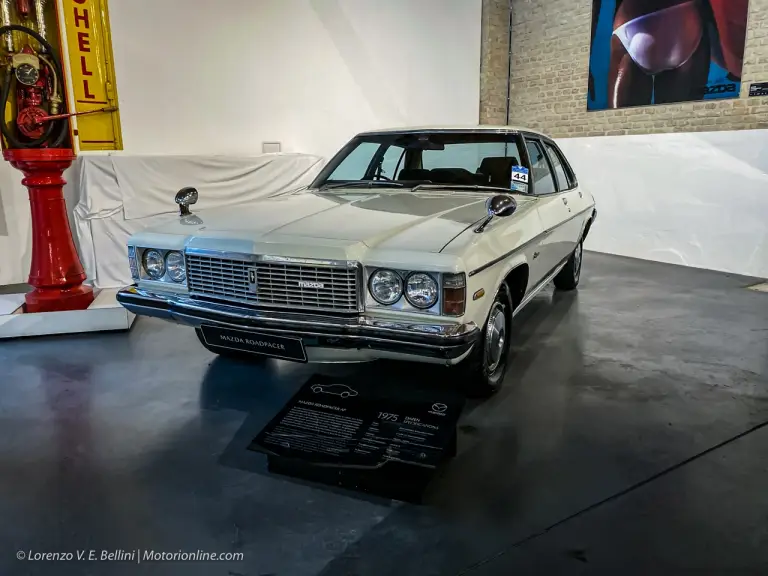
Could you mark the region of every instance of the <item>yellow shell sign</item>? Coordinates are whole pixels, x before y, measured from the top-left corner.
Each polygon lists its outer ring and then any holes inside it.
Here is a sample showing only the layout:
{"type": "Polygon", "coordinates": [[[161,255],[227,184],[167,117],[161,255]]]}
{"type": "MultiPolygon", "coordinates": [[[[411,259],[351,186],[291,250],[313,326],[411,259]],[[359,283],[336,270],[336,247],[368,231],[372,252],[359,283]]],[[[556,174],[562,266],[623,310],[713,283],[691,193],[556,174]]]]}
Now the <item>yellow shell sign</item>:
{"type": "MultiPolygon", "coordinates": [[[[68,61],[72,81],[71,92],[73,96],[72,108],[79,114],[118,106],[109,21],[107,0],[59,0],[64,23],[65,57],[68,61]]],[[[119,112],[113,111],[78,116],[74,135],[81,151],[98,150],[122,150],[122,141],[119,112]]]]}

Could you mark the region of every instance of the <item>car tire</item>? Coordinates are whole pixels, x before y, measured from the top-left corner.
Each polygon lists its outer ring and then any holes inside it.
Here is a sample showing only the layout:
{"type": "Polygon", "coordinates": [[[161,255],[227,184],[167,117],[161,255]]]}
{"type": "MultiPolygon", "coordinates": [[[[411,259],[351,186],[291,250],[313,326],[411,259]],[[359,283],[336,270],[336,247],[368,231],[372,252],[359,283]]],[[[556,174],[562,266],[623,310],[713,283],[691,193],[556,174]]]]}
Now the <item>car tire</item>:
{"type": "Polygon", "coordinates": [[[502,386],[507,369],[511,338],[511,330],[514,305],[508,287],[503,283],[495,298],[488,316],[482,328],[482,334],[468,358],[458,365],[455,369],[460,380],[459,382],[466,396],[473,398],[487,398],[498,392],[502,386]]]}
{"type": "Polygon", "coordinates": [[[229,349],[210,345],[206,342],[201,330],[202,329],[196,328],[195,329],[196,334],[201,344],[209,351],[222,357],[240,360],[255,363],[262,363],[266,361],[268,357],[229,349]]]}
{"type": "Polygon", "coordinates": [[[554,279],[554,284],[556,289],[566,291],[575,289],[578,285],[580,280],[583,255],[583,241],[580,241],[563,269],[558,274],[554,279]]]}

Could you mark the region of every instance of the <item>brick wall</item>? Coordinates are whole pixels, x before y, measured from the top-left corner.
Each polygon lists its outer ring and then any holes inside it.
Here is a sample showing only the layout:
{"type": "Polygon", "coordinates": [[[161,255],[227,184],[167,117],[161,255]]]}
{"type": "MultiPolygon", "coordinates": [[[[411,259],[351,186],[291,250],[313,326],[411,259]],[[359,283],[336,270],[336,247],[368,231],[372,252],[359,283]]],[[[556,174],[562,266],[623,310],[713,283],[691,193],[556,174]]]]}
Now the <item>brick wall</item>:
{"type": "Polygon", "coordinates": [[[504,124],[506,115],[506,105],[508,88],[507,81],[509,70],[509,0],[482,0],[482,46],[480,116],[482,123],[491,124],[504,124]]]}
{"type": "MultiPolygon", "coordinates": [[[[741,98],[737,99],[587,112],[587,91],[592,0],[511,0],[512,20],[512,73],[509,93],[511,109],[510,124],[538,129],[555,137],[569,137],[768,128],[768,98],[747,98],[750,82],[768,81],[768,0],[751,0],[741,98]]],[[[483,59],[481,71],[481,123],[504,124],[507,94],[506,80],[509,63],[509,0],[483,0],[483,59]]]]}

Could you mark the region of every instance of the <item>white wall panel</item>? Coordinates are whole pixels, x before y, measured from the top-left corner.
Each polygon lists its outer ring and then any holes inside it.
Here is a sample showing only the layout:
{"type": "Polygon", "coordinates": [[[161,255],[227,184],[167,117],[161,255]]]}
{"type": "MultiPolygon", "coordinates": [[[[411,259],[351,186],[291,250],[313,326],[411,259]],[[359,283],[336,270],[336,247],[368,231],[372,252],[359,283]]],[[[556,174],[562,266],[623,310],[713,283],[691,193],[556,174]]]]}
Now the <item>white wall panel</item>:
{"type": "Polygon", "coordinates": [[[117,78],[126,151],[132,153],[191,154],[260,154],[262,141],[283,141],[283,151],[330,155],[358,131],[386,126],[433,123],[476,124],[479,118],[479,76],[481,44],[481,0],[220,0],[111,0],[110,7],[117,78]]]}
{"type": "MultiPolygon", "coordinates": [[[[284,152],[304,152],[328,157],[358,131],[386,126],[436,123],[477,124],[479,117],[479,77],[481,34],[481,0],[198,0],[110,0],[110,10],[116,69],[126,154],[210,154],[246,156],[261,154],[262,141],[282,141],[284,152]]],[[[0,168],[0,285],[24,282],[29,272],[31,227],[27,195],[18,172],[4,162],[0,168]]],[[[78,198],[77,182],[67,188],[70,217],[78,198]]]]}
{"type": "Polygon", "coordinates": [[[595,195],[598,206],[598,221],[590,233],[586,247],[592,250],[644,259],[723,271],[758,277],[768,277],[768,130],[692,133],[563,139],[558,142],[572,163],[581,184],[595,195]]]}

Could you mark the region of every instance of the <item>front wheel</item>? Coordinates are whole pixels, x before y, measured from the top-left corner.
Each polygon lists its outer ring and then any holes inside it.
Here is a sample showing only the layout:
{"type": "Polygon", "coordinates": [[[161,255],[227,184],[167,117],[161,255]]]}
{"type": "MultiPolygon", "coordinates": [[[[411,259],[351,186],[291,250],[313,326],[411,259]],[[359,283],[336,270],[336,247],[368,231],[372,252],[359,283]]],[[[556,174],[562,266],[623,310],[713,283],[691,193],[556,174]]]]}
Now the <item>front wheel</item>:
{"type": "Polygon", "coordinates": [[[554,285],[559,290],[567,291],[575,289],[579,284],[581,273],[583,250],[583,241],[580,241],[566,264],[560,272],[554,279],[554,285]]]}
{"type": "Polygon", "coordinates": [[[201,344],[209,351],[220,356],[255,363],[263,363],[267,358],[263,356],[235,350],[210,345],[206,342],[201,329],[195,328],[196,334],[201,344]]]}
{"type": "Polygon", "coordinates": [[[503,284],[495,298],[487,319],[483,327],[483,333],[473,349],[469,357],[455,368],[466,395],[470,397],[488,397],[497,392],[501,387],[507,370],[511,336],[511,328],[512,314],[514,306],[506,284],[503,284]]]}

